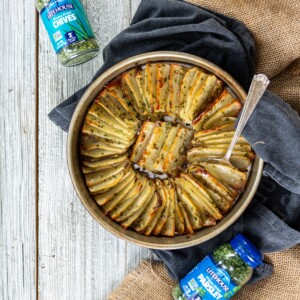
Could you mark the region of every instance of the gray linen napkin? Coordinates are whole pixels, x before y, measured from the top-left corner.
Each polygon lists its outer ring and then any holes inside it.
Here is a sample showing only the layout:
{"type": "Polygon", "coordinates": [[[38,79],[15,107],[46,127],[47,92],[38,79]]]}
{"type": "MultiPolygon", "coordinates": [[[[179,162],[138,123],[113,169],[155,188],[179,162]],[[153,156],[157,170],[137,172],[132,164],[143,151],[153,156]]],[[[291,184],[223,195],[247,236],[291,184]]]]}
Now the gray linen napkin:
{"type": "MultiPolygon", "coordinates": [[[[157,255],[165,263],[172,278],[178,280],[197,264],[205,255],[219,245],[228,241],[237,233],[242,232],[263,252],[268,252],[284,250],[300,243],[300,161],[298,157],[300,150],[300,119],[298,114],[284,101],[270,92],[266,92],[254,112],[243,133],[254,149],[266,163],[264,168],[263,175],[259,188],[250,206],[239,220],[228,229],[213,239],[203,244],[185,249],[170,251],[163,251],[153,250],[157,255]]],[[[166,50],[179,51],[194,54],[213,62],[228,72],[247,90],[255,70],[253,60],[255,49],[255,43],[251,34],[245,26],[238,21],[216,13],[180,1],[170,0],[142,0],[129,28],[123,31],[110,42],[104,50],[104,64],[96,74],[94,79],[114,64],[131,56],[150,51],[166,50]]],[[[49,114],[49,118],[67,132],[74,109],[87,87],[85,87],[58,106],[49,114]]],[[[272,265],[264,264],[256,269],[252,279],[252,283],[268,276],[272,273],[272,265]]]]}

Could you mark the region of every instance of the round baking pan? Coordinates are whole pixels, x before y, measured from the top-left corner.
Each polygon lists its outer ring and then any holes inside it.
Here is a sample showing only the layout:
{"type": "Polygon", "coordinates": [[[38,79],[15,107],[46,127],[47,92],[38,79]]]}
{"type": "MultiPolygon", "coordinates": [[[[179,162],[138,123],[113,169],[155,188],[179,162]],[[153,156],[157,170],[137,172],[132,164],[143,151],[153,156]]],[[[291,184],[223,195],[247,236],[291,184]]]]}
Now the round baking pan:
{"type": "Polygon", "coordinates": [[[105,216],[96,202],[91,196],[87,187],[81,170],[78,145],[83,121],[91,104],[104,85],[124,72],[132,68],[151,62],[164,62],[184,64],[192,66],[197,66],[204,69],[213,74],[223,81],[233,94],[243,102],[246,100],[246,93],[242,88],[229,74],[210,62],[199,57],[184,53],[164,51],[143,54],[129,58],[113,66],[97,78],[88,88],[82,97],[76,108],[71,121],[69,129],[67,145],[67,154],[69,171],[73,184],[82,203],[92,216],[96,220],[105,228],[116,236],[125,240],[141,246],[156,249],[177,249],[191,246],[202,243],[216,236],[233,224],[241,215],[250,203],[257,189],[262,174],[263,162],[257,155],[253,161],[249,172],[247,184],[244,192],[241,194],[233,207],[225,217],[214,226],[201,229],[192,236],[180,235],[173,237],[146,236],[129,229],[125,230],[119,224],[112,221],[109,217],[105,216]]]}

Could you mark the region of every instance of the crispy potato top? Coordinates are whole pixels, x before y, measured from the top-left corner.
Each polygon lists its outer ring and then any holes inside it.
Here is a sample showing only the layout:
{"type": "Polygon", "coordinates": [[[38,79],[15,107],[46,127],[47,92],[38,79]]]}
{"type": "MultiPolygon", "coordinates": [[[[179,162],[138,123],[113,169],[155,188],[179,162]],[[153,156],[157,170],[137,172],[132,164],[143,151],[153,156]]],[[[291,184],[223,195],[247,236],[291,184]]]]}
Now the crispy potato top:
{"type": "Polygon", "coordinates": [[[234,133],[236,119],[243,105],[224,86],[223,82],[215,76],[197,67],[188,67],[170,63],[158,62],[129,70],[107,84],[101,91],[92,104],[84,120],[79,148],[83,173],[90,193],[106,215],[126,229],[130,228],[142,234],[172,237],[181,234],[190,235],[201,228],[214,225],[226,215],[245,186],[247,178],[247,171],[255,155],[249,144],[244,138],[240,137],[231,157],[232,167],[209,163],[207,158],[220,158],[224,156],[234,133]]]}

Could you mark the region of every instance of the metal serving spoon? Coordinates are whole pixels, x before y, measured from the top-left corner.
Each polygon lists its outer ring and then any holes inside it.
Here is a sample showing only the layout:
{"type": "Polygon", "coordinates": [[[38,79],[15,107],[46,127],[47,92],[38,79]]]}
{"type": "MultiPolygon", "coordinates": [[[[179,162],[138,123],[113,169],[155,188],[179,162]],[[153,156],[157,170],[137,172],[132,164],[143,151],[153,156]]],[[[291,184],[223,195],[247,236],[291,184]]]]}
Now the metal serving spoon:
{"type": "Polygon", "coordinates": [[[231,142],[225,155],[223,158],[212,158],[208,159],[208,162],[213,163],[219,163],[228,165],[233,166],[230,162],[230,158],[235,145],[245,126],[256,106],[266,89],[270,81],[265,75],[261,74],[256,74],[258,75],[254,75],[247,97],[245,101],[237,127],[231,142]]]}

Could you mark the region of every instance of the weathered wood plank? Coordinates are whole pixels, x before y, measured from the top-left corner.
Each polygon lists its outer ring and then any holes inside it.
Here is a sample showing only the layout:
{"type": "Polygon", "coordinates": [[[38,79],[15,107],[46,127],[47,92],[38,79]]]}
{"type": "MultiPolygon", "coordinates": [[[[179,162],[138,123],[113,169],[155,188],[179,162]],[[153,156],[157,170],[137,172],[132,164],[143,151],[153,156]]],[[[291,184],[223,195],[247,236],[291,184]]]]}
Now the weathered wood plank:
{"type": "Polygon", "coordinates": [[[138,7],[141,1],[142,0],[131,0],[131,18],[132,18],[138,7]]]}
{"type": "Polygon", "coordinates": [[[36,134],[35,119],[35,13],[34,2],[29,0],[18,0],[14,1],[0,1],[0,63],[1,67],[0,76],[1,105],[0,114],[0,240],[0,299],[7,300],[34,300],[36,295],[35,280],[35,264],[36,260],[35,253],[36,238],[35,229],[35,189],[36,184],[35,169],[35,138],[36,134]]]}
{"type": "MultiPolygon", "coordinates": [[[[40,87],[39,92],[40,106],[39,115],[40,119],[39,134],[39,165],[40,169],[39,177],[39,294],[41,299],[107,299],[108,294],[117,286],[127,272],[133,268],[143,258],[149,256],[149,251],[126,243],[111,235],[98,225],[85,210],[75,193],[68,175],[66,160],[66,135],[45,117],[52,108],[88,82],[102,63],[101,55],[97,58],[83,65],[68,69],[60,67],[53,52],[44,29],[40,23],[40,41],[39,74],[40,87]]],[[[121,0],[107,1],[94,1],[88,0],[86,6],[90,19],[99,41],[102,49],[117,33],[128,26],[134,9],[138,1],[121,0]]]]}

